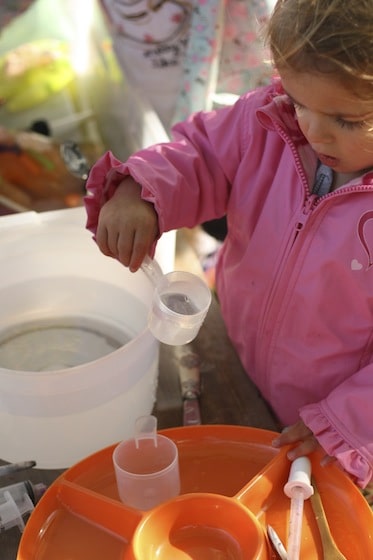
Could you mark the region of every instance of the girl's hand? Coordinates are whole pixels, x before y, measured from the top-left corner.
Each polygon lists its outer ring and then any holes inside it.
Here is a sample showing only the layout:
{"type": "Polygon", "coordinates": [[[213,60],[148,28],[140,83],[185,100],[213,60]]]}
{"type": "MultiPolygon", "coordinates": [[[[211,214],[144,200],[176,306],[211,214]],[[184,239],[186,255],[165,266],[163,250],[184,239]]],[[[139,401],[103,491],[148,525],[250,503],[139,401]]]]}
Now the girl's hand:
{"type": "MultiPolygon", "coordinates": [[[[301,456],[307,455],[318,449],[322,449],[320,445],[310,429],[300,420],[295,424],[285,428],[279,436],[272,441],[272,445],[275,447],[281,447],[285,445],[294,444],[291,450],[287,454],[288,459],[292,461],[301,456]]],[[[333,460],[333,458],[325,454],[322,460],[323,465],[333,460]]]]}
{"type": "Polygon", "coordinates": [[[118,259],[123,265],[128,266],[133,273],[139,268],[145,256],[149,253],[158,234],[158,217],[153,205],[141,199],[141,186],[130,177],[126,177],[117,188],[112,198],[105,203],[101,209],[99,217],[96,235],[97,245],[104,254],[118,259]]]}

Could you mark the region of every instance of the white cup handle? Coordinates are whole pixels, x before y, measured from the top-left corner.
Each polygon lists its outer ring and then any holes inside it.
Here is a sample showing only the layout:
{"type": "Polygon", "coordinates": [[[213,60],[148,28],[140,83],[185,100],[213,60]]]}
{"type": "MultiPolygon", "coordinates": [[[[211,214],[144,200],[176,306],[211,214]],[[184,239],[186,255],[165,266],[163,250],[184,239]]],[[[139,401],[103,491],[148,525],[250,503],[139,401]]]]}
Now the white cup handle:
{"type": "Polygon", "coordinates": [[[139,444],[141,439],[152,439],[156,448],[157,446],[157,418],[153,415],[145,415],[137,418],[135,422],[135,440],[136,448],[139,448],[139,444]]]}
{"type": "Polygon", "coordinates": [[[155,287],[158,282],[163,275],[162,269],[156,260],[152,259],[147,255],[146,256],[141,264],[141,268],[153,284],[155,287]]]}

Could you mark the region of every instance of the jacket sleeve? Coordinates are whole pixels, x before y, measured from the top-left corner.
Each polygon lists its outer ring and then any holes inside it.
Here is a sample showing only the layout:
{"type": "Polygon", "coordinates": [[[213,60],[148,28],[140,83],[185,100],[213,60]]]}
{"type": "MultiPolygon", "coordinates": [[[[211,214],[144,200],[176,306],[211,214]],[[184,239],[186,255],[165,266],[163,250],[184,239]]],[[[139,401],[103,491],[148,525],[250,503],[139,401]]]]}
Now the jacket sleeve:
{"type": "Polygon", "coordinates": [[[373,476],[373,363],[361,370],[337,387],[324,399],[318,403],[306,405],[300,409],[300,415],[305,424],[310,428],[327,454],[336,458],[344,469],[350,474],[358,485],[363,488],[370,482],[373,476]]]}
{"type": "Polygon", "coordinates": [[[247,149],[255,134],[250,126],[250,122],[256,121],[255,110],[268,97],[267,88],[263,88],[258,96],[249,94],[239,99],[234,106],[216,111],[195,113],[188,120],[173,126],[173,141],[155,145],[135,153],[123,164],[108,151],[92,168],[87,183],[88,195],[85,200],[88,217],[87,228],[94,232],[100,208],[111,196],[123,176],[130,175],[142,186],[142,198],[153,203],[158,215],[160,233],[182,227],[192,227],[205,221],[223,216],[226,212],[231,188],[238,168],[242,159],[242,153],[247,149]]]}

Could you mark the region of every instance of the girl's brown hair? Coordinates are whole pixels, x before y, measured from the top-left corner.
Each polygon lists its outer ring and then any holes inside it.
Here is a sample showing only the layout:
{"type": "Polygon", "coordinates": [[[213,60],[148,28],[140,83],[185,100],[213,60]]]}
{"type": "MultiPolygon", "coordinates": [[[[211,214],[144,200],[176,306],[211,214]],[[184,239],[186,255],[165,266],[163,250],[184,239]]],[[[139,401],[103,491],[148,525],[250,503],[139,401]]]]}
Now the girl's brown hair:
{"type": "Polygon", "coordinates": [[[350,89],[363,98],[373,98],[373,0],[278,0],[269,23],[267,34],[267,40],[271,50],[274,64],[279,70],[287,68],[297,72],[330,72],[342,82],[344,86],[350,89]]]}

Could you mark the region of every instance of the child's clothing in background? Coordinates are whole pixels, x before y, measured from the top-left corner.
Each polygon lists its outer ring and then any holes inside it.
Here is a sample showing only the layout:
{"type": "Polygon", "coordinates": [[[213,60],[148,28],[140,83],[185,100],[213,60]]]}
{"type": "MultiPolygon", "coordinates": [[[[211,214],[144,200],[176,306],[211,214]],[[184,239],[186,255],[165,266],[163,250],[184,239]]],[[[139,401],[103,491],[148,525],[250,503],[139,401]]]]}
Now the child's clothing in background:
{"type": "MultiPolygon", "coordinates": [[[[128,2],[121,0],[99,0],[107,17],[115,51],[126,77],[146,95],[167,130],[176,122],[185,118],[192,112],[203,109],[212,109],[215,94],[241,94],[260,85],[268,83],[272,72],[268,54],[263,45],[261,31],[274,4],[274,0],[135,0],[128,2]]],[[[9,0],[0,6],[0,30],[4,28],[16,17],[22,14],[36,0],[9,0]]],[[[226,98],[219,100],[218,104],[226,104],[226,98]]]]}
{"type": "Polygon", "coordinates": [[[240,94],[268,82],[271,76],[271,69],[261,35],[261,30],[269,15],[272,0],[184,0],[165,0],[154,3],[148,0],[138,0],[130,4],[120,0],[101,0],[107,15],[117,58],[129,81],[139,87],[151,103],[167,130],[176,122],[185,118],[193,111],[212,108],[215,94],[240,94]]]}

